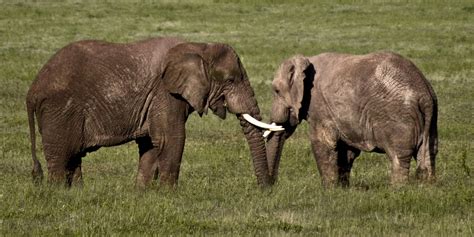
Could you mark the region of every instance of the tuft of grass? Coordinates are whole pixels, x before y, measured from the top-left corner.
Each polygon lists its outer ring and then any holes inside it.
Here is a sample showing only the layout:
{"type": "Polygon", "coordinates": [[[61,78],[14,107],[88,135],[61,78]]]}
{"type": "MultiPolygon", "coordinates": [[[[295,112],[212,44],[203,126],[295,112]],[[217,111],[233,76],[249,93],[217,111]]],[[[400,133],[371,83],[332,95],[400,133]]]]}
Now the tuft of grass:
{"type": "MultiPolygon", "coordinates": [[[[249,0],[215,1],[151,1],[138,3],[130,1],[104,2],[4,2],[0,12],[0,235],[285,235],[402,235],[443,236],[450,235],[473,236],[474,185],[472,177],[474,145],[473,32],[472,3],[468,1],[444,2],[371,1],[367,2],[339,1],[284,1],[276,0],[254,1],[249,0]],[[177,36],[192,41],[229,43],[238,52],[247,71],[265,120],[269,119],[271,96],[270,84],[277,66],[286,58],[298,53],[310,55],[331,51],[361,54],[379,50],[391,50],[410,58],[430,80],[438,96],[440,149],[437,161],[437,183],[430,185],[414,182],[397,189],[389,187],[389,161],[382,155],[364,153],[355,163],[351,179],[351,188],[345,189],[323,190],[307,137],[308,125],[303,123],[285,146],[278,184],[263,192],[257,188],[247,145],[236,119],[231,116],[223,121],[212,115],[201,118],[192,114],[187,124],[187,138],[178,189],[173,192],[156,186],[145,192],[138,192],[134,187],[139,152],[134,143],[102,149],[87,156],[83,161],[85,184],[83,188],[59,189],[45,185],[34,187],[29,176],[32,168],[26,112],[24,104],[27,89],[41,66],[59,49],[72,41],[84,39],[99,39],[117,42],[128,42],[154,36],[177,36]]],[[[40,144],[37,151],[45,168],[45,163],[40,144]]]]}

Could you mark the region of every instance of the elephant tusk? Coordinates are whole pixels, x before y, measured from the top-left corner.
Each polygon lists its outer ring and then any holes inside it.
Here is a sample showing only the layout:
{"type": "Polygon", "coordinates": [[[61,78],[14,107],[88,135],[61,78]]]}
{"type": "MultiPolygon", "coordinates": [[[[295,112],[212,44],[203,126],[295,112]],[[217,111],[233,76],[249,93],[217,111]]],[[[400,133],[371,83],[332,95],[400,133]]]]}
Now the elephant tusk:
{"type": "Polygon", "coordinates": [[[274,124],[268,124],[257,120],[248,114],[242,114],[243,118],[250,123],[258,127],[272,131],[284,131],[284,128],[273,123],[274,124]]]}
{"type": "Polygon", "coordinates": [[[269,136],[270,135],[272,131],[270,130],[265,130],[264,134],[263,132],[263,137],[265,138],[269,136]]]}
{"type": "MultiPolygon", "coordinates": [[[[285,129],[283,128],[280,130],[271,130],[273,129],[265,130],[264,134],[263,132],[263,137],[265,138],[269,136],[272,132],[277,131],[282,131],[285,129]]],[[[274,123],[270,124],[272,125],[275,126],[278,126],[274,123]]]]}

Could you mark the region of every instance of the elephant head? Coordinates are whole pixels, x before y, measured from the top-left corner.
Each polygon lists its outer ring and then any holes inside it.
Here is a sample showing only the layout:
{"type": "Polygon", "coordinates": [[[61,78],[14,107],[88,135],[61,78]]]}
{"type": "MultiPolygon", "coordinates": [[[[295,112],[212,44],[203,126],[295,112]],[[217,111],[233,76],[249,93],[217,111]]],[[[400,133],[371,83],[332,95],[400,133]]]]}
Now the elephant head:
{"type": "Polygon", "coordinates": [[[278,174],[278,170],[280,158],[284,143],[287,138],[291,136],[300,122],[307,117],[308,108],[310,100],[313,77],[315,73],[315,69],[308,59],[300,55],[296,55],[282,63],[276,73],[272,83],[273,98],[271,114],[271,121],[284,127],[285,131],[273,133],[269,135],[267,145],[267,151],[269,170],[272,182],[276,181],[278,174]]]}
{"type": "Polygon", "coordinates": [[[266,157],[265,142],[263,138],[261,129],[251,124],[244,119],[245,115],[247,114],[261,121],[260,111],[245,70],[238,56],[230,46],[223,44],[214,43],[210,44],[204,43],[183,43],[176,46],[169,51],[163,66],[163,72],[162,77],[165,87],[173,94],[177,94],[187,101],[190,106],[201,116],[207,113],[209,108],[220,118],[225,119],[227,111],[237,115],[249,145],[255,171],[259,185],[265,186],[270,184],[270,179],[266,157]]]}

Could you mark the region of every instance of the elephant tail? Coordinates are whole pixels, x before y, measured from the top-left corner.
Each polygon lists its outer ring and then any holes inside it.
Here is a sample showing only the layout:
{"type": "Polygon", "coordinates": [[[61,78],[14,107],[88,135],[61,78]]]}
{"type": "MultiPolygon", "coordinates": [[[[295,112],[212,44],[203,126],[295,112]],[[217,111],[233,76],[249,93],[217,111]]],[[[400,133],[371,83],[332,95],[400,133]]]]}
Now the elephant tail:
{"type": "Polygon", "coordinates": [[[417,168],[416,175],[418,179],[431,181],[435,179],[435,161],[436,155],[438,151],[438,136],[437,125],[438,109],[436,97],[432,96],[429,100],[422,101],[423,108],[421,110],[424,116],[424,125],[422,138],[422,142],[418,151],[417,156],[417,168]]]}
{"type": "Polygon", "coordinates": [[[35,105],[29,101],[27,101],[27,111],[29,124],[30,134],[31,150],[32,154],[33,166],[32,174],[33,178],[33,182],[36,184],[40,184],[43,178],[43,173],[40,162],[37,158],[36,153],[36,142],[35,121],[35,105]]]}

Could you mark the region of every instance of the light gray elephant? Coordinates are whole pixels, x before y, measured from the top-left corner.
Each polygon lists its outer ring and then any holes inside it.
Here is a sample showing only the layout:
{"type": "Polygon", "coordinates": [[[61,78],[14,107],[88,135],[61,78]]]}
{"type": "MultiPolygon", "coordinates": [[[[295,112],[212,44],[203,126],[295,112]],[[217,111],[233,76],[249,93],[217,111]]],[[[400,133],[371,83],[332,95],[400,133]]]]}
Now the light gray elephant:
{"type": "Polygon", "coordinates": [[[313,152],[324,187],[338,185],[349,186],[349,177],[354,159],[363,151],[386,153],[391,162],[391,182],[396,185],[408,181],[410,161],[414,157],[417,162],[417,177],[423,180],[433,180],[435,176],[435,160],[438,145],[437,130],[437,99],[432,87],[417,67],[410,61],[397,54],[389,52],[378,52],[365,55],[355,55],[332,53],[324,53],[313,57],[295,56],[283,62],[277,71],[272,84],[274,95],[271,116],[272,121],[283,126],[285,131],[271,134],[267,143],[267,151],[270,173],[274,180],[277,178],[280,158],[285,140],[293,133],[297,125],[303,120],[307,120],[310,126],[310,138],[313,152]]]}
{"type": "Polygon", "coordinates": [[[122,44],[91,40],[72,43],[58,51],[39,72],[27,95],[27,106],[31,138],[34,166],[32,174],[35,180],[40,181],[43,177],[41,166],[36,156],[34,114],[36,114],[43,144],[50,182],[71,184],[82,180],[81,159],[88,152],[94,151],[104,146],[113,146],[135,140],[138,145],[140,158],[136,183],[140,187],[146,187],[153,178],[160,178],[161,183],[174,186],[178,178],[185,141],[185,123],[190,113],[197,111],[200,115],[205,114],[209,108],[224,120],[227,109],[239,118],[250,148],[258,183],[263,186],[268,185],[270,179],[266,160],[265,145],[261,129],[247,122],[244,117],[252,116],[260,120],[260,111],[245,70],[238,56],[229,45],[217,43],[190,43],[177,38],[153,38],[133,43],[122,44]]]}

